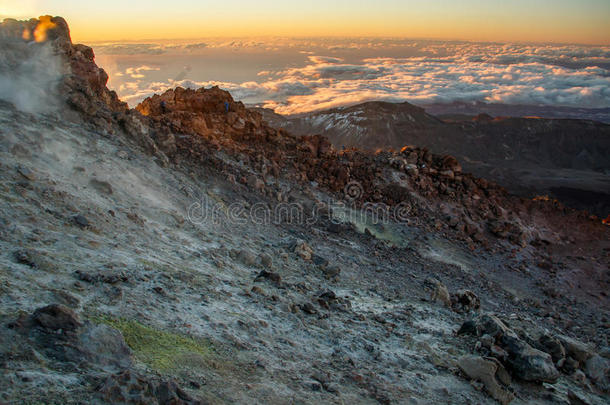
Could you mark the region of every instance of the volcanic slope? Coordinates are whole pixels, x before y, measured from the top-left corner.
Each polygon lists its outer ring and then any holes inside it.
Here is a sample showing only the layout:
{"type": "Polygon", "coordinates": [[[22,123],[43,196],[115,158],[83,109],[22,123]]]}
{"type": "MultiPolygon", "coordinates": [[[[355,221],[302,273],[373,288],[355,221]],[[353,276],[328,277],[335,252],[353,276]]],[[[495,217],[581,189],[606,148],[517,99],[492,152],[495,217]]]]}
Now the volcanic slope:
{"type": "MultiPolygon", "coordinates": [[[[53,109],[26,108],[16,100],[0,102],[0,401],[11,403],[145,403],[155,404],[240,403],[545,403],[582,401],[597,404],[608,402],[608,229],[595,220],[549,201],[526,201],[510,196],[499,186],[463,173],[456,159],[413,147],[396,153],[338,152],[322,137],[297,137],[272,127],[220,89],[173,90],[130,110],[104,86],[108,76],[95,65],[92,49],[71,43],[64,19],[43,17],[25,22],[6,21],[0,26],[2,54],[14,63],[3,76],[42,52],[56,60],[57,74],[47,75],[53,109]],[[23,39],[41,24],[49,29],[46,40],[38,43],[23,39]],[[365,211],[374,201],[393,215],[371,218],[365,211]]],[[[23,72],[37,77],[52,65],[40,64],[23,72]]]]}

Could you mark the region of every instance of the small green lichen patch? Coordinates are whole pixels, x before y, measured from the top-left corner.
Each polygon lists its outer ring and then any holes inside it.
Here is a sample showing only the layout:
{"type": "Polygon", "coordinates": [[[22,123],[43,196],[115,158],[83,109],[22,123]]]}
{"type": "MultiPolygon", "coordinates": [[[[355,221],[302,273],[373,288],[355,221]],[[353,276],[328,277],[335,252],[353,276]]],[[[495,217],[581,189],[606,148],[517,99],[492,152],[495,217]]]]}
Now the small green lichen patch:
{"type": "Polygon", "coordinates": [[[132,350],[136,359],[153,369],[161,372],[165,372],[186,366],[201,365],[205,363],[205,359],[212,353],[212,348],[209,342],[199,339],[152,328],[136,321],[120,318],[112,318],[104,316],[93,318],[93,322],[106,324],[121,331],[127,344],[132,350]]]}

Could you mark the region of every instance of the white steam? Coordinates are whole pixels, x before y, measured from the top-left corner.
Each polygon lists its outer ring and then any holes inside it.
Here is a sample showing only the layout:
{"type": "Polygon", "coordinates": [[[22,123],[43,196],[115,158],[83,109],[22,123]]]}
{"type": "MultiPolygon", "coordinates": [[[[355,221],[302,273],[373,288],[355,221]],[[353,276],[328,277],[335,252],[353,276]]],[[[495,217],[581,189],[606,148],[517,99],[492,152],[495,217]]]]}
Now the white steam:
{"type": "Polygon", "coordinates": [[[58,108],[60,101],[58,94],[58,85],[62,77],[61,60],[49,43],[42,43],[28,42],[12,38],[0,38],[0,98],[13,104],[20,110],[31,113],[46,113],[54,111],[58,108]]]}

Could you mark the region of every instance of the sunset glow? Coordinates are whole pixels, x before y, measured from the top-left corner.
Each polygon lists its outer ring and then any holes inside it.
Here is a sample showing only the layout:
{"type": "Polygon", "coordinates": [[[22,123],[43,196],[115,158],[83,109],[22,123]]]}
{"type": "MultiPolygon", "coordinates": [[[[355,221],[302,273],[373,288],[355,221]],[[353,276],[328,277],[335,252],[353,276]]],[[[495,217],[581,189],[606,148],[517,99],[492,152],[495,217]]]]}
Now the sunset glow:
{"type": "Polygon", "coordinates": [[[0,4],[0,18],[26,18],[46,14],[63,16],[71,22],[72,34],[75,41],[196,38],[214,36],[228,37],[259,36],[369,36],[453,39],[483,41],[511,41],[610,44],[610,32],[608,22],[610,15],[610,2],[603,0],[587,0],[579,2],[542,0],[490,1],[471,0],[463,1],[447,1],[381,0],[374,3],[362,1],[329,1],[314,0],[309,2],[264,0],[255,2],[239,0],[229,2],[182,0],[169,2],[129,1],[82,2],[67,0],[50,1],[34,0],[2,0],[0,4]]]}

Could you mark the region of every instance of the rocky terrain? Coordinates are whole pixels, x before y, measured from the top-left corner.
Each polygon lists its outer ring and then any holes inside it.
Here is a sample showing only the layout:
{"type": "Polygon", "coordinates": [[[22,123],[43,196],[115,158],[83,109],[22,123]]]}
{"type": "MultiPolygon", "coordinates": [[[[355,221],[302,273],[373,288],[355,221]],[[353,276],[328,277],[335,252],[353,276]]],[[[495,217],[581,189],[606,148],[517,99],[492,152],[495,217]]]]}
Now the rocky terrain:
{"type": "Polygon", "coordinates": [[[457,158],[413,146],[394,151],[336,150],[324,136],[297,136],[272,125],[219,88],[191,90],[178,88],[150,97],[131,111],[106,86],[107,74],[95,65],[92,49],[71,43],[66,21],[56,16],[22,22],[7,20],[0,27],[0,77],[37,85],[18,94],[1,93],[0,113],[0,403],[128,403],[132,404],[263,403],[530,403],[599,404],[608,403],[610,357],[608,296],[610,247],[609,228],[598,219],[549,199],[527,199],[511,196],[502,186],[464,172],[457,158]],[[43,54],[45,63],[30,63],[43,54]]]}
{"type": "MultiPolygon", "coordinates": [[[[610,125],[590,120],[493,117],[487,114],[465,115],[444,115],[442,120],[409,103],[368,102],[363,104],[285,118],[268,110],[260,110],[268,121],[296,134],[306,135],[317,133],[327,137],[337,148],[352,147],[373,150],[384,148],[401,149],[405,144],[427,147],[434,153],[455,155],[466,170],[499,183],[513,193],[528,197],[547,195],[575,208],[588,210],[600,216],[607,216],[610,210],[610,125]]],[[[432,111],[444,112],[433,106],[432,111]]]]}

